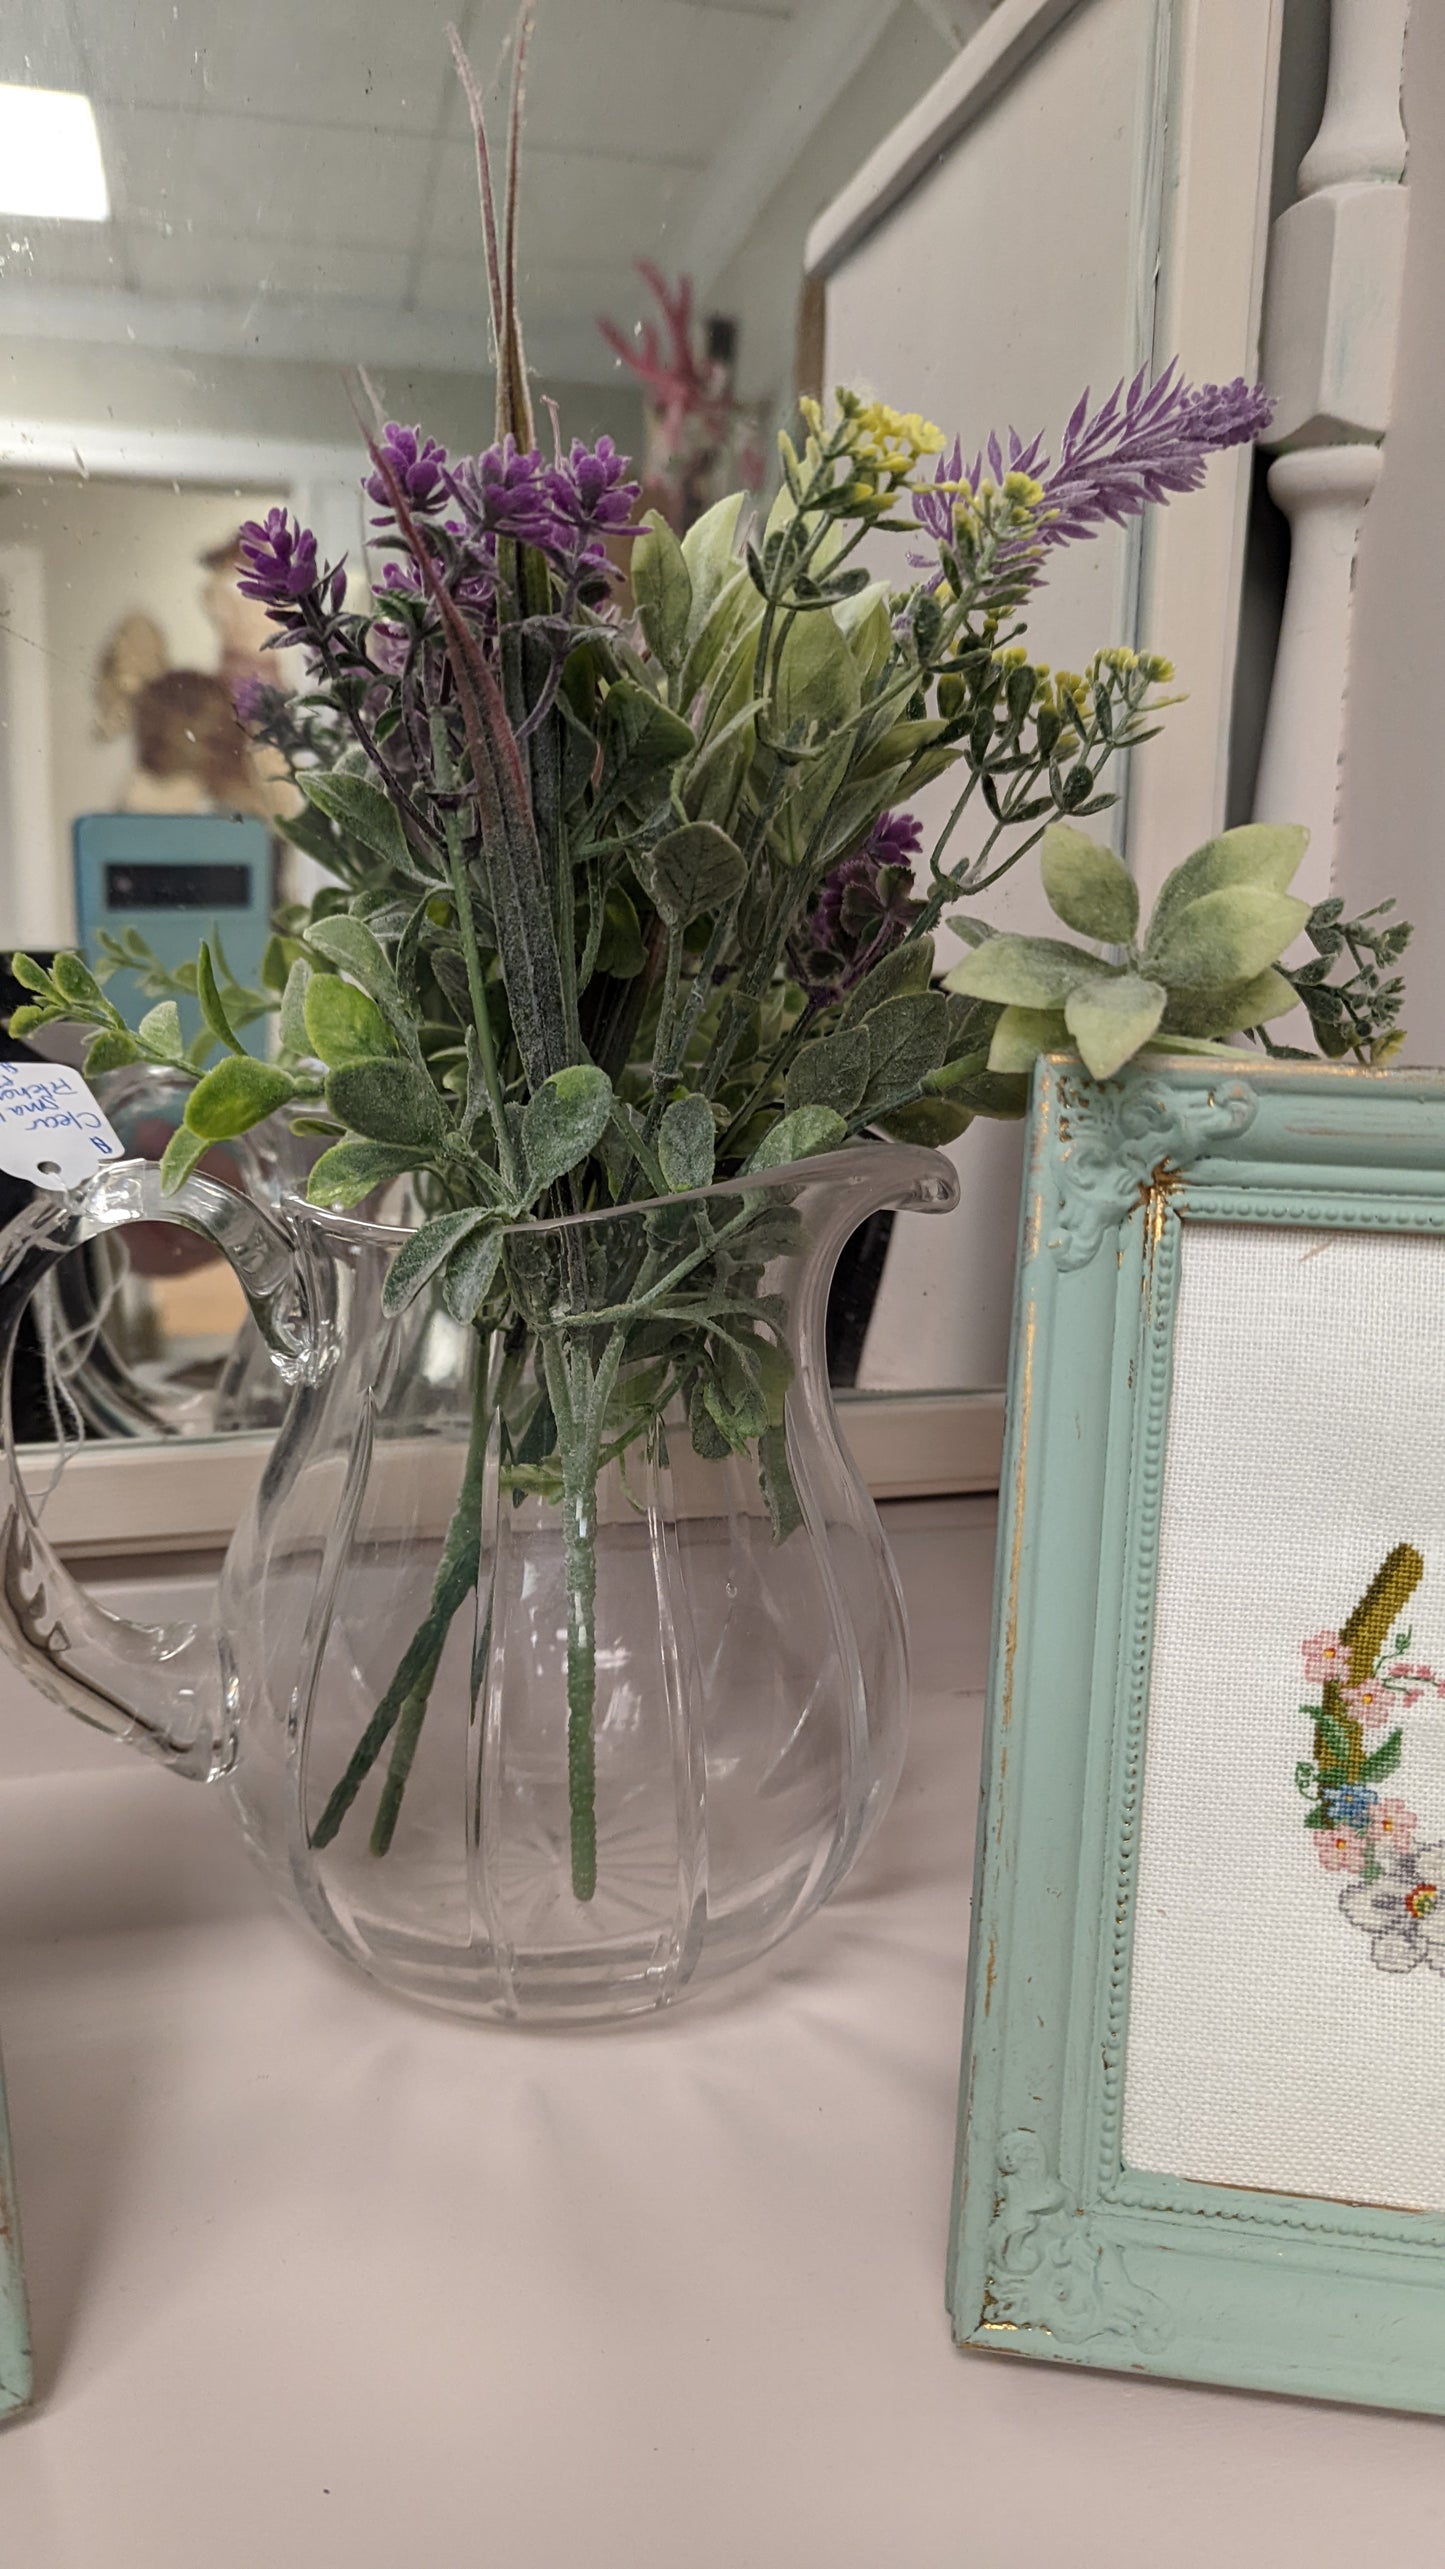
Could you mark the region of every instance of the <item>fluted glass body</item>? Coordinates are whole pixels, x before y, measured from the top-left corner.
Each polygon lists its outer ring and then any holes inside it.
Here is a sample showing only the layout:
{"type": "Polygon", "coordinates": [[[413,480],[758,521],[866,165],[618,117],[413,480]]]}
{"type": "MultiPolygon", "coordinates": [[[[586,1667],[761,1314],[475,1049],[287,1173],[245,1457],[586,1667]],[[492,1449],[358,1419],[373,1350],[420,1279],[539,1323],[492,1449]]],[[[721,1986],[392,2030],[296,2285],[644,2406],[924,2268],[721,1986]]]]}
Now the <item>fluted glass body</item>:
{"type": "Polygon", "coordinates": [[[458,1326],[429,1291],[389,1318],[382,1285],[405,1232],[288,1203],[278,1219],[191,1180],[181,1210],[223,1239],[293,1386],[260,1492],[226,1559],[213,1634],[141,1635],[88,1615],[20,1510],[7,1556],[5,1640],[62,1699],[194,1773],[225,1780],[251,1848],[284,1899],[367,1974],[412,1997],[482,2017],[587,2021],[652,2009],[764,1952],[828,1897],[888,1806],[906,1744],[907,1670],[902,1604],[877,1516],[839,1437],[823,1360],[827,1279],[853,1225],[885,1201],[936,1210],[954,1200],[952,1172],[935,1154],[870,1145],[732,1188],[508,1235],[513,1323],[491,1332],[458,1326]],[[756,1410],[758,1364],[731,1373],[726,1331],[747,1348],[769,1335],[767,1420],[756,1410]],[[709,1336],[675,1319],[698,1276],[708,1278],[709,1336]],[[719,1243],[757,1261],[733,1270],[719,1243]]]}

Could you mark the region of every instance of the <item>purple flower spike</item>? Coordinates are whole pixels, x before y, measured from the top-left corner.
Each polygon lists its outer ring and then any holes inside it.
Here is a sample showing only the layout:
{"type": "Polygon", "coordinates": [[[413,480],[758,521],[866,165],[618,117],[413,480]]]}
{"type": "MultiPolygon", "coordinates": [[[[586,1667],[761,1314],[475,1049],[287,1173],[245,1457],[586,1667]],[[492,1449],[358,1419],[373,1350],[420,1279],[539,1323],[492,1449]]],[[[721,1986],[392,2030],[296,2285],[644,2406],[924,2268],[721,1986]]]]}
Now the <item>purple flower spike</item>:
{"type": "MultiPolygon", "coordinates": [[[[426,513],[447,497],[446,450],[418,428],[387,422],[376,444],[413,513],[426,513]]],[[[385,517],[391,514],[390,495],[379,468],[364,479],[363,487],[385,517]]]]}
{"type": "Polygon", "coordinates": [[[548,478],[557,515],[581,532],[596,533],[627,527],[640,492],[641,484],[631,478],[631,461],[617,450],[611,438],[603,434],[593,449],[574,439],[568,457],[558,460],[548,478]]]}
{"type": "MultiPolygon", "coordinates": [[[[934,487],[913,493],[913,515],[939,545],[952,541],[954,494],[947,486],[965,478],[976,494],[985,474],[998,485],[1012,471],[1027,474],[1042,483],[1043,497],[1031,544],[1045,552],[1067,542],[1093,539],[1105,523],[1123,523],[1151,504],[1200,487],[1210,453],[1257,438],[1269,423],[1272,405],[1267,392],[1238,378],[1226,385],[1191,386],[1172,363],[1151,387],[1143,369],[1127,387],[1122,382],[1092,415],[1086,389],[1065,427],[1057,464],[1042,454],[1042,435],[1025,442],[1011,429],[1005,444],[995,434],[965,472],[960,443],[937,461],[934,487]]],[[[1028,548],[1020,542],[1013,557],[1021,562],[1028,548]]],[[[910,557],[923,568],[925,557],[910,557]]]]}
{"type": "Polygon", "coordinates": [[[862,847],[835,865],[822,880],[814,906],[803,924],[797,966],[816,1006],[841,996],[902,939],[920,907],[913,895],[914,863],[922,843],[922,824],[910,813],[886,811],[880,814],[862,847]]]}
{"type": "Polygon", "coordinates": [[[451,473],[451,489],[469,520],[486,533],[544,549],[555,539],[556,528],[549,470],[536,450],[520,450],[510,434],[503,443],[457,465],[451,473]]]}
{"type": "Polygon", "coordinates": [[[272,508],[264,522],[246,521],[237,533],[246,573],[237,583],[242,594],[267,606],[285,608],[317,588],[320,575],[316,537],[299,526],[285,509],[272,508]]]}
{"type": "Polygon", "coordinates": [[[1125,390],[1122,382],[1091,417],[1085,392],[1065,428],[1057,465],[1042,472],[1050,519],[1039,531],[1046,547],[1095,535],[1104,522],[1122,523],[1153,503],[1200,487],[1210,454],[1257,438],[1268,425],[1273,404],[1264,389],[1237,377],[1231,384],[1190,386],[1171,363],[1155,384],[1147,388],[1143,370],[1125,390]]]}

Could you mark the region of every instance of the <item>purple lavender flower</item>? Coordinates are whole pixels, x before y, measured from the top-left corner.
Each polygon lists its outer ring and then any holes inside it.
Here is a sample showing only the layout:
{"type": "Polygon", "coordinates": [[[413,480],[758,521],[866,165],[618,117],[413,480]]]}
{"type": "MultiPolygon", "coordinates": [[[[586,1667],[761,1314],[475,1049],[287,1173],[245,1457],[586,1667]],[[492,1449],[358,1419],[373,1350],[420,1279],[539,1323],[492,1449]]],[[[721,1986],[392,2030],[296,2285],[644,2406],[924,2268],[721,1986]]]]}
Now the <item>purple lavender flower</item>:
{"type": "Polygon", "coordinates": [[[275,619],[294,625],[298,620],[295,610],[299,601],[309,598],[337,613],[345,596],[345,561],[321,570],[315,535],[299,526],[285,509],[272,508],[263,522],[247,521],[238,529],[238,542],[246,572],[236,583],[242,594],[269,607],[275,619]]]}
{"type": "Polygon", "coordinates": [[[558,517],[585,534],[615,531],[628,525],[642,486],[631,478],[631,461],[617,450],[610,437],[602,434],[593,449],[574,439],[568,457],[558,459],[549,476],[551,494],[558,517]]]}
{"type": "Polygon", "coordinates": [[[976,492],[986,471],[997,485],[1012,471],[1029,475],[1042,483],[1043,497],[1032,536],[1013,549],[1021,566],[1031,548],[1044,552],[1071,541],[1092,539],[1106,522],[1122,523],[1150,504],[1201,486],[1209,454],[1256,438],[1268,424],[1272,405],[1265,391],[1238,378],[1228,385],[1189,385],[1172,362],[1151,387],[1143,369],[1126,388],[1122,381],[1092,415],[1087,388],[1066,424],[1057,463],[1042,454],[1042,434],[1025,442],[1011,429],[1005,446],[995,434],[965,472],[960,442],[937,462],[934,487],[913,493],[914,516],[939,545],[952,542],[954,495],[948,486],[965,478],[976,492]]]}
{"type": "Polygon", "coordinates": [[[839,996],[902,940],[920,905],[913,896],[914,862],[922,842],[922,824],[909,813],[886,811],[880,814],[862,847],[833,867],[822,881],[813,907],[803,923],[794,962],[816,1005],[839,996]]]}
{"type": "Polygon", "coordinates": [[[1143,369],[1125,391],[1122,382],[1091,418],[1086,389],[1065,428],[1058,463],[1042,473],[1049,519],[1039,532],[1046,547],[1095,535],[1104,522],[1122,523],[1153,503],[1201,486],[1210,454],[1257,438],[1267,426],[1273,409],[1269,394],[1239,377],[1229,384],[1192,386],[1178,376],[1173,360],[1155,384],[1147,389],[1143,369]]]}
{"type": "MultiPolygon", "coordinates": [[[[413,513],[424,513],[439,505],[446,495],[446,450],[416,427],[387,422],[376,444],[413,513]]],[[[364,479],[363,488],[376,503],[384,518],[391,515],[391,499],[379,468],[364,479]]]]}
{"type": "Polygon", "coordinates": [[[509,434],[502,444],[492,446],[474,459],[463,459],[450,470],[450,487],[471,526],[487,534],[546,549],[556,536],[556,518],[550,471],[538,450],[520,450],[509,434]]]}
{"type": "Polygon", "coordinates": [[[252,726],[262,718],[266,710],[267,700],[275,691],[267,687],[262,680],[254,676],[244,676],[235,681],[232,688],[232,702],[238,721],[244,726],[252,726]]]}

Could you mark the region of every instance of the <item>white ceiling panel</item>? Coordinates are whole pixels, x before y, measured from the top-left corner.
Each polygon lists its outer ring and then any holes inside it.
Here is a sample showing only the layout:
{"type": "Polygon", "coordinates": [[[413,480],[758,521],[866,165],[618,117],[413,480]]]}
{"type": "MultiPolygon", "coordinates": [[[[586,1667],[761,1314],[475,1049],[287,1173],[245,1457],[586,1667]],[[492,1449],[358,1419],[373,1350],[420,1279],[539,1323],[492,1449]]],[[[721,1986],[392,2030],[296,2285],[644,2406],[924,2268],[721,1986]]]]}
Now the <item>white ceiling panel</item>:
{"type": "Polygon", "coordinates": [[[116,225],[27,222],[0,216],[0,280],[13,285],[124,288],[132,282],[127,267],[122,239],[116,225]]]}
{"type": "Polygon", "coordinates": [[[99,97],[127,103],[197,108],[367,129],[431,132],[438,124],[452,75],[445,35],[449,0],[245,0],[224,8],[196,4],[117,7],[117,0],[75,0],[99,97]]]}
{"type": "Polygon", "coordinates": [[[426,202],[434,147],[423,138],[397,134],[375,142],[339,128],[283,125],[262,118],[108,107],[100,111],[101,140],[119,213],[208,231],[304,242],[333,239],[361,246],[408,247],[415,241],[426,202]]]}
{"type": "MultiPolygon", "coordinates": [[[[603,313],[629,321],[637,305],[640,291],[635,273],[624,264],[578,260],[557,264],[526,262],[524,270],[525,317],[577,316],[585,321],[603,313]]],[[[485,317],[487,301],[485,277],[479,250],[475,258],[429,252],[419,264],[410,299],[418,310],[485,317]]]]}
{"type": "Polygon", "coordinates": [[[127,232],[128,256],[140,292],[189,299],[205,293],[338,297],[370,302],[403,302],[411,264],[406,253],[332,244],[312,245],[174,228],[168,233],[132,225],[127,232]]]}
{"type": "Polygon", "coordinates": [[[0,82],[65,90],[84,90],[86,83],[84,58],[67,15],[59,0],[4,0],[0,8],[0,82]]]}
{"type": "MultiPolygon", "coordinates": [[[[526,166],[520,228],[523,259],[564,266],[581,246],[590,259],[625,265],[638,254],[665,257],[669,234],[685,221],[701,178],[700,168],[533,150],[526,166]]],[[[425,238],[425,248],[462,256],[479,234],[476,165],[470,145],[459,142],[441,148],[425,238]]]]}
{"type": "MultiPolygon", "coordinates": [[[[789,18],[700,5],[700,0],[554,0],[540,9],[527,69],[527,147],[608,150],[640,159],[709,161],[766,76],[768,58],[786,40],[789,18]]],[[[485,79],[494,68],[515,13],[504,0],[486,0],[469,45],[477,72],[485,79]]],[[[447,96],[446,130],[459,137],[468,129],[467,109],[458,84],[447,96]]],[[[499,141],[504,119],[500,96],[490,126],[499,141]]]]}

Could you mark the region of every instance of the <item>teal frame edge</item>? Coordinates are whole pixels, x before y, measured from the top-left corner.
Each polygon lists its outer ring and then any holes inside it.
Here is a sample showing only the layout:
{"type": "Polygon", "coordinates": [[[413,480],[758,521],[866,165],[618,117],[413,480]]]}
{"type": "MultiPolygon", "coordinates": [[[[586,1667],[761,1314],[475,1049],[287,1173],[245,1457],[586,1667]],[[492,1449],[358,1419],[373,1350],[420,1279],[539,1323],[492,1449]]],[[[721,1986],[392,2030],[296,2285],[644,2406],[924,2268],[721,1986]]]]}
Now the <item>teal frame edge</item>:
{"type": "Polygon", "coordinates": [[[1368,1071],[1309,1063],[1170,1061],[1096,1087],[1073,1059],[1049,1057],[1036,1070],[1022,1210],[948,2287],[955,2337],[966,2348],[1428,2412],[1445,2412],[1445,2216],[1182,2181],[1124,2166],[1120,2141],[1154,1592],[1182,1226],[1190,1221],[1445,1234],[1445,1073],[1368,1071]]]}
{"type": "Polygon", "coordinates": [[[32,2362],[21,2261],[20,2241],[5,2101],[3,2068],[0,2064],[0,2422],[29,2406],[33,2393],[32,2362]]]}

